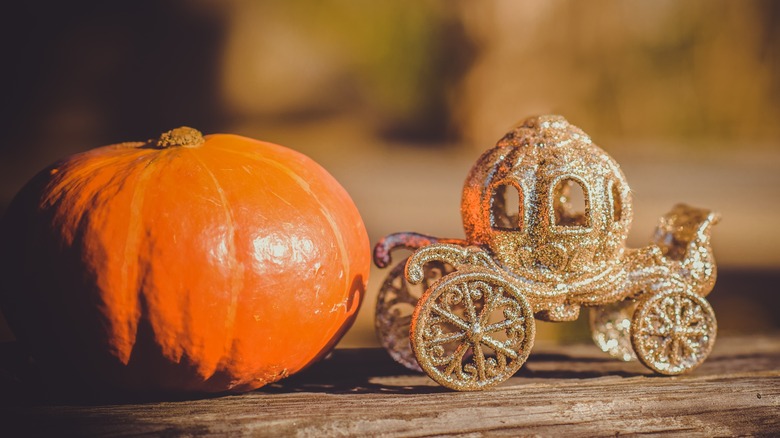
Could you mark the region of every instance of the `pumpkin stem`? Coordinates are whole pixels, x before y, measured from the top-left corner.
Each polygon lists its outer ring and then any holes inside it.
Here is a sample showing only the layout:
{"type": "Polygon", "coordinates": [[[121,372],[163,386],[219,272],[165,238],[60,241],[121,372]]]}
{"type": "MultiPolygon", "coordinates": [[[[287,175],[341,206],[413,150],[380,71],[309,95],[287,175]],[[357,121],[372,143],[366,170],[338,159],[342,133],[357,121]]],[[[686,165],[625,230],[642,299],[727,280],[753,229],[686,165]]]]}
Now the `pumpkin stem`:
{"type": "Polygon", "coordinates": [[[206,142],[201,132],[193,128],[187,127],[181,127],[162,133],[156,141],[156,147],[162,149],[170,147],[196,147],[206,142]]]}

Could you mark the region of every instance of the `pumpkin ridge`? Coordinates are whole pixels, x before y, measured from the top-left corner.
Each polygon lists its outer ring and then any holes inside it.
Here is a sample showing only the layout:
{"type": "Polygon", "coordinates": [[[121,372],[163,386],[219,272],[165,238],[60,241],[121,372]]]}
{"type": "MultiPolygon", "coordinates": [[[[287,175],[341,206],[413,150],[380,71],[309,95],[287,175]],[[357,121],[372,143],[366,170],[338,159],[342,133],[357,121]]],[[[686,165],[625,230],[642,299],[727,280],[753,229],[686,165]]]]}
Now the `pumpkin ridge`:
{"type": "MultiPolygon", "coordinates": [[[[61,179],[47,189],[47,195],[45,201],[54,211],[56,218],[60,218],[64,214],[78,218],[69,224],[60,219],[56,219],[68,230],[66,243],[69,247],[75,244],[82,244],[83,237],[75,239],[79,233],[84,233],[92,219],[90,212],[97,202],[102,192],[105,188],[116,184],[117,172],[112,168],[126,163],[129,157],[125,155],[104,157],[101,153],[94,156],[83,157],[83,160],[67,162],[68,168],[61,179]],[[101,184],[95,183],[96,176],[103,172],[113,173],[107,180],[101,184]],[[77,185],[73,182],[80,178],[84,178],[85,174],[89,179],[77,185]],[[100,162],[93,162],[100,159],[100,162]],[[75,185],[79,189],[74,189],[75,185]]],[[[132,164],[128,168],[132,174],[132,164]]],[[[104,299],[102,291],[99,298],[104,299]]]]}
{"type": "Polygon", "coordinates": [[[71,224],[66,221],[60,223],[62,214],[59,210],[63,204],[67,203],[67,212],[69,216],[75,213],[80,217],[84,214],[84,209],[78,209],[73,203],[77,201],[71,197],[81,189],[89,187],[91,179],[95,174],[122,161],[125,156],[110,156],[106,157],[101,154],[93,154],[86,152],[57,163],[51,171],[54,176],[53,180],[46,184],[40,204],[44,208],[52,208],[59,224],[68,231],[65,236],[65,242],[70,245],[73,239],[73,231],[79,227],[77,223],[71,224]],[[95,158],[103,158],[101,161],[95,158]],[[78,181],[83,178],[86,181],[78,181]],[[74,191],[74,187],[80,189],[74,191]],[[97,157],[91,155],[99,155],[97,157]]]}
{"type": "MultiPolygon", "coordinates": [[[[128,165],[128,155],[113,156],[107,149],[108,155],[96,154],[82,155],[79,159],[63,161],[57,167],[64,170],[56,172],[58,176],[44,190],[41,203],[44,208],[51,209],[53,220],[63,232],[63,244],[67,251],[77,251],[81,257],[91,257],[85,263],[94,266],[92,260],[108,260],[85,248],[98,248],[104,253],[112,250],[105,243],[104,236],[95,230],[95,221],[99,220],[94,213],[101,204],[110,209],[112,199],[105,197],[105,188],[117,186],[119,180],[135,173],[132,165],[128,165]],[[88,243],[96,240],[98,245],[88,243]],[[115,170],[120,165],[120,171],[115,170]]],[[[126,363],[135,335],[132,324],[128,324],[120,328],[110,311],[102,311],[101,315],[112,334],[106,338],[110,353],[126,363]]],[[[106,306],[111,307],[111,293],[104,288],[111,283],[110,279],[96,275],[87,281],[94,287],[95,297],[106,306]]],[[[121,303],[129,302],[129,297],[125,294],[122,298],[121,303]]],[[[123,303],[119,309],[127,307],[123,303]]],[[[124,322],[130,322],[130,316],[124,322]]]]}
{"type": "Polygon", "coordinates": [[[225,339],[222,356],[214,365],[214,369],[210,369],[206,374],[210,376],[215,373],[217,368],[223,363],[228,361],[234,336],[235,321],[237,314],[238,298],[244,287],[244,273],[238,260],[238,253],[236,239],[236,233],[235,218],[224,190],[215,175],[209,168],[207,164],[198,156],[195,149],[188,149],[193,157],[212,180],[219,195],[229,229],[229,233],[231,237],[229,243],[229,260],[230,266],[232,287],[231,294],[231,300],[228,309],[228,314],[225,324],[226,328],[229,332],[225,339]]]}
{"type": "MultiPolygon", "coordinates": [[[[131,288],[129,274],[130,263],[139,263],[133,254],[137,254],[141,243],[143,230],[141,216],[144,204],[146,191],[150,183],[152,171],[156,170],[154,164],[160,157],[156,153],[142,168],[133,188],[133,192],[130,207],[130,215],[124,247],[123,263],[120,271],[122,276],[120,282],[126,303],[128,302],[129,294],[134,292],[138,296],[139,289],[143,282],[139,277],[142,273],[137,269],[135,281],[136,288],[131,288]],[[132,240],[135,245],[130,245],[132,240]]],[[[142,314],[139,299],[136,295],[136,317],[134,321],[124,321],[129,325],[128,330],[129,345],[127,349],[119,349],[119,358],[126,366],[129,361],[136,341],[138,324],[142,314]]]]}
{"type": "MultiPolygon", "coordinates": [[[[139,234],[143,234],[139,250],[136,254],[136,261],[139,266],[137,279],[139,299],[140,317],[147,321],[139,321],[139,329],[143,323],[149,326],[149,340],[159,350],[159,354],[167,360],[176,363],[181,363],[184,351],[180,344],[174,344],[165,341],[186,328],[182,327],[166,325],[166,318],[158,311],[161,301],[154,282],[156,273],[152,255],[144,251],[154,250],[157,243],[155,239],[155,224],[147,225],[147,209],[154,209],[153,203],[150,207],[145,201],[138,210],[141,220],[139,234]]],[[[164,173],[165,165],[171,162],[179,154],[180,148],[162,149],[154,149],[150,148],[146,150],[154,151],[155,159],[146,165],[150,169],[147,183],[144,192],[144,202],[150,195],[153,197],[156,193],[155,187],[160,187],[159,179],[164,173]],[[151,168],[157,171],[152,173],[151,168]]],[[[141,343],[140,348],[149,347],[141,343]]]]}

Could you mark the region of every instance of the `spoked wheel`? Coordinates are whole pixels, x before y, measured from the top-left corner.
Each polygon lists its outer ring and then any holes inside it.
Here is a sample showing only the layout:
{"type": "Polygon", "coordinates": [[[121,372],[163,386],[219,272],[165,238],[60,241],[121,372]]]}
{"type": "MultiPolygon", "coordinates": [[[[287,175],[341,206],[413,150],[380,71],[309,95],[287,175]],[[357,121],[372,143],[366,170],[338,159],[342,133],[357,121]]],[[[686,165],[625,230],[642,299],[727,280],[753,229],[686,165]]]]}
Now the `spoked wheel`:
{"type": "Polygon", "coordinates": [[[533,344],[535,329],[532,309],[518,288],[488,271],[470,271],[449,274],[436,283],[424,294],[413,313],[411,329],[411,343],[419,365],[434,380],[443,386],[457,390],[481,390],[505,381],[515,373],[527,359],[533,344]]]}
{"type": "Polygon", "coordinates": [[[410,345],[410,324],[413,312],[421,295],[428,289],[430,285],[443,276],[454,270],[450,265],[439,262],[428,263],[425,267],[425,277],[420,285],[412,285],[407,282],[404,276],[406,259],[396,265],[390,272],[379,290],[375,316],[375,327],[378,338],[381,344],[395,361],[413,371],[422,372],[410,345]]]}
{"type": "Polygon", "coordinates": [[[615,358],[625,361],[635,360],[636,356],[631,343],[631,322],[637,303],[631,299],[596,307],[590,309],[590,326],[593,340],[600,349],[615,358]]]}
{"type": "Polygon", "coordinates": [[[714,311],[705,299],[693,293],[678,288],[656,294],[640,302],[633,318],[631,340],[637,356],[644,365],[661,374],[676,375],[690,371],[703,363],[711,351],[716,338],[717,326],[714,311]]]}

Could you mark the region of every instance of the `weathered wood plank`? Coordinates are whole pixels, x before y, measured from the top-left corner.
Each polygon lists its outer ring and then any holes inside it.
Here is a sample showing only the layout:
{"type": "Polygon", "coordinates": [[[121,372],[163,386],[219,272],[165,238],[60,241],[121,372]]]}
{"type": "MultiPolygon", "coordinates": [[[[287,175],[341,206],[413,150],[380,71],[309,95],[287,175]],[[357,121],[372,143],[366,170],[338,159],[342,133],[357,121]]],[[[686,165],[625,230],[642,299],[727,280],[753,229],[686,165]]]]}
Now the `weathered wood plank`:
{"type": "Polygon", "coordinates": [[[677,433],[689,436],[780,435],[780,336],[720,339],[711,358],[691,376],[655,377],[637,363],[623,363],[606,358],[590,345],[558,346],[538,346],[522,370],[505,384],[487,392],[457,393],[440,388],[423,375],[410,374],[390,361],[382,350],[339,350],[328,360],[299,375],[265,389],[242,395],[189,401],[106,405],[100,406],[28,403],[4,408],[2,415],[3,429],[35,435],[59,435],[63,434],[117,436],[144,434],[198,435],[203,434],[275,436],[285,435],[310,436],[426,436],[456,434],[509,436],[528,435],[560,435],[575,436],[677,433]]]}

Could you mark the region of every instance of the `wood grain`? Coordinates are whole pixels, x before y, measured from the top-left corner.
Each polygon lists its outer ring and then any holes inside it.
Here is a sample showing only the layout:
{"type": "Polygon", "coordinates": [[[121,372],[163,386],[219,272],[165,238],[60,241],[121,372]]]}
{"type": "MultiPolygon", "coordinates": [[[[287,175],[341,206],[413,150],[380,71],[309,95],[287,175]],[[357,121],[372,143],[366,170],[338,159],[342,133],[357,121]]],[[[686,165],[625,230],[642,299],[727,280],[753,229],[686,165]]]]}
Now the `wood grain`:
{"type": "MultiPolygon", "coordinates": [[[[607,358],[590,345],[539,345],[519,373],[501,386],[485,392],[455,393],[437,386],[425,376],[409,373],[392,362],[381,349],[336,350],[331,357],[305,372],[274,385],[247,394],[196,400],[92,405],[19,397],[3,397],[2,429],[16,434],[46,436],[62,435],[123,436],[148,434],[155,435],[353,436],[426,436],[460,434],[475,436],[565,435],[577,436],[674,433],[687,436],[780,435],[780,335],[764,337],[720,338],[712,355],[694,374],[678,377],[656,377],[636,362],[624,363],[607,358]]],[[[2,388],[10,387],[5,375],[2,388]]]]}

